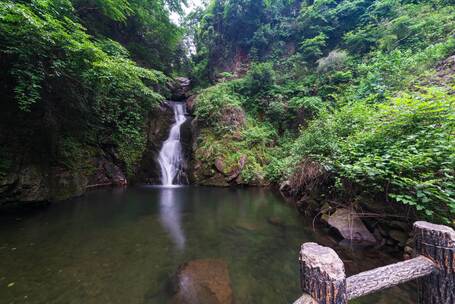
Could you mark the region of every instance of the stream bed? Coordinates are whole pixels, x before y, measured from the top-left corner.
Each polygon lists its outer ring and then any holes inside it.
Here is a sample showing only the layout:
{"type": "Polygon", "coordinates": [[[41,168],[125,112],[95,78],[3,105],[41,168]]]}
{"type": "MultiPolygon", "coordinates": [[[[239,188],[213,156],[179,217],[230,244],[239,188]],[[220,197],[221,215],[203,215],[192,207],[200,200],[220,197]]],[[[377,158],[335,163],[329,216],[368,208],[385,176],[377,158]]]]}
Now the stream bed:
{"type": "MultiPolygon", "coordinates": [[[[206,261],[195,265],[210,268],[211,263],[227,268],[227,278],[218,277],[218,292],[231,297],[236,304],[253,303],[291,303],[300,296],[299,283],[298,254],[300,245],[311,240],[334,248],[344,260],[349,275],[354,273],[394,262],[391,257],[376,250],[361,250],[339,245],[324,229],[313,227],[313,219],[304,217],[278,195],[267,189],[229,189],[198,187],[181,187],[167,188],[145,186],[122,189],[105,189],[89,192],[83,197],[38,208],[0,211],[0,303],[138,303],[179,303],[176,274],[183,264],[193,261],[206,261]]],[[[382,304],[394,304],[415,303],[415,287],[411,284],[360,299],[349,303],[382,304]]]]}

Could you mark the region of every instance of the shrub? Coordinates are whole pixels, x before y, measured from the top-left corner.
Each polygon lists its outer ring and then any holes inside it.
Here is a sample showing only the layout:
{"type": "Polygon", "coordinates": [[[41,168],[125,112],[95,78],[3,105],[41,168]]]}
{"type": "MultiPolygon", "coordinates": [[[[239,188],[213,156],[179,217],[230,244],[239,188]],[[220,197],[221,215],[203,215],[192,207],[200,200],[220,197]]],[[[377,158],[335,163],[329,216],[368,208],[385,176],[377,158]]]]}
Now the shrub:
{"type": "MultiPolygon", "coordinates": [[[[198,96],[196,102],[196,108],[195,113],[202,125],[208,127],[213,127],[218,132],[232,131],[238,127],[237,123],[234,125],[227,123],[229,120],[223,119],[223,115],[230,115],[226,112],[237,113],[243,113],[241,106],[241,97],[233,89],[233,84],[228,82],[229,83],[222,83],[202,91],[198,96]]],[[[234,117],[236,122],[239,120],[234,117]]]]}
{"type": "Polygon", "coordinates": [[[269,89],[274,85],[276,76],[271,63],[257,63],[253,64],[243,81],[243,90],[247,95],[252,96],[263,92],[269,89]]]}
{"type": "MultiPolygon", "coordinates": [[[[340,179],[359,185],[362,190],[360,194],[383,193],[387,200],[411,206],[421,215],[435,221],[448,223],[455,215],[455,138],[452,133],[455,128],[455,97],[446,92],[435,89],[422,90],[422,93],[397,97],[384,104],[373,106],[359,103],[348,105],[333,113],[323,112],[319,118],[312,122],[296,141],[291,154],[294,163],[310,158],[319,162],[340,179]]],[[[343,190],[343,183],[338,183],[339,191],[343,190]]]]}
{"type": "Polygon", "coordinates": [[[345,64],[348,59],[348,55],[346,51],[342,50],[333,50],[327,56],[317,60],[318,65],[317,67],[317,71],[323,73],[334,70],[338,70],[344,67],[345,64]]]}

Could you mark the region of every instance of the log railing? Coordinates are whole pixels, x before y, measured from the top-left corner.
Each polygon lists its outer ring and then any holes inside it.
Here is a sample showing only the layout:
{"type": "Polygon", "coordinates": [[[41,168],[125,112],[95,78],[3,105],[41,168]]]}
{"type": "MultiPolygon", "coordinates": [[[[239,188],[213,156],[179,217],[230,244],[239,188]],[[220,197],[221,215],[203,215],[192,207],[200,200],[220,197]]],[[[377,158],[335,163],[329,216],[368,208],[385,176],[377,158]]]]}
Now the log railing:
{"type": "Polygon", "coordinates": [[[455,304],[455,231],[449,227],[423,222],[415,222],[414,227],[414,258],[409,260],[371,270],[346,278],[343,263],[335,251],[330,248],[321,246],[315,243],[306,243],[302,245],[300,253],[300,270],[301,288],[304,294],[293,304],[346,304],[350,300],[413,280],[418,278],[418,299],[420,304],[455,304]]]}

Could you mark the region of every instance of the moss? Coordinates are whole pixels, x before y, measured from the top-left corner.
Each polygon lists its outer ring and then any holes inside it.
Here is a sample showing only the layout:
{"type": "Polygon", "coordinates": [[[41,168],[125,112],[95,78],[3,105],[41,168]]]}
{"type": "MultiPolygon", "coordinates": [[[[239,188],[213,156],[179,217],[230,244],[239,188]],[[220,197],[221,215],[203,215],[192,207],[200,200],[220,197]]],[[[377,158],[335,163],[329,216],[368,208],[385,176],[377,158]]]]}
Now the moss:
{"type": "Polygon", "coordinates": [[[194,153],[195,159],[200,165],[195,173],[196,177],[207,175],[213,175],[217,172],[213,169],[216,160],[221,160],[223,164],[223,174],[228,175],[239,167],[239,163],[242,158],[246,157],[246,161],[243,168],[240,173],[240,183],[245,183],[260,184],[264,183],[265,169],[271,159],[272,146],[276,138],[276,134],[273,129],[267,124],[258,120],[249,117],[245,126],[238,130],[219,135],[212,128],[204,128],[201,132],[197,142],[197,148],[194,153]]]}
{"type": "Polygon", "coordinates": [[[6,148],[0,148],[0,177],[4,177],[11,169],[13,165],[12,156],[6,148]]]}

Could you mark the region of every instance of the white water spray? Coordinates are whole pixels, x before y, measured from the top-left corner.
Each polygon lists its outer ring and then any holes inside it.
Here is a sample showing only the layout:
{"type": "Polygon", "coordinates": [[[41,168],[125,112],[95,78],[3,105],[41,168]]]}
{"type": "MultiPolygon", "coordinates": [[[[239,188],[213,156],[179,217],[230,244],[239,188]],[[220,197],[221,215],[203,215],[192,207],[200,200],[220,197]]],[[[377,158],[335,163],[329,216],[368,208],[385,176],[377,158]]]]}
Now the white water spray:
{"type": "Polygon", "coordinates": [[[164,143],[159,155],[158,159],[161,169],[161,179],[162,185],[168,186],[175,185],[179,185],[181,182],[181,178],[183,174],[183,163],[182,146],[180,140],[180,129],[182,125],[187,119],[185,115],[185,103],[180,103],[172,102],[171,105],[173,109],[175,118],[175,123],[172,125],[168,139],[164,143]]]}

